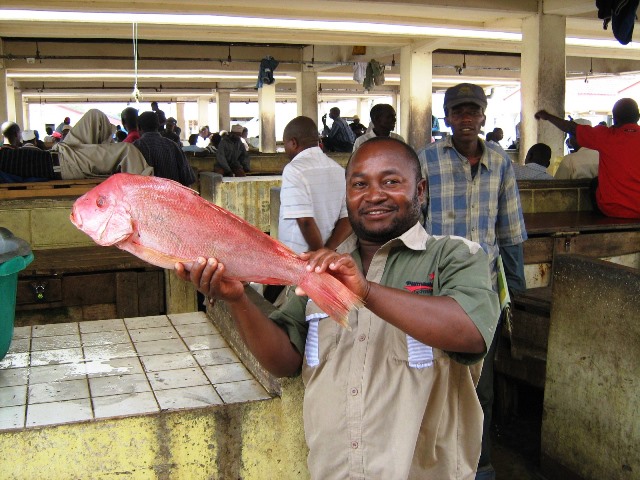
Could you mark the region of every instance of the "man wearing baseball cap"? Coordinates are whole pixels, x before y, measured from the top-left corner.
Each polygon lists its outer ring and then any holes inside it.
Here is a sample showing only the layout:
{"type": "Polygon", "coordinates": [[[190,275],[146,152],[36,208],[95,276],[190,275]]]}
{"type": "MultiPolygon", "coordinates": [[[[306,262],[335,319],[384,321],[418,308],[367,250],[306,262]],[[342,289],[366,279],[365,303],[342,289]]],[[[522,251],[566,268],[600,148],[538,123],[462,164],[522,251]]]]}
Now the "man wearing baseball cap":
{"type": "MultiPolygon", "coordinates": [[[[522,243],[527,239],[517,185],[510,158],[503,153],[493,148],[478,136],[486,120],[487,98],[483,89],[478,85],[463,83],[447,89],[444,100],[445,124],[453,133],[442,140],[431,144],[419,152],[423,176],[428,180],[429,196],[425,216],[425,229],[432,235],[454,235],[467,238],[480,244],[489,256],[494,291],[498,291],[498,256],[502,258],[509,290],[515,292],[525,290],[522,243]]],[[[495,479],[495,472],[490,461],[490,433],[493,398],[493,358],[500,327],[498,323],[493,342],[486,355],[477,389],[477,393],[484,412],[482,447],[476,480],[486,480],[495,479]]]]}

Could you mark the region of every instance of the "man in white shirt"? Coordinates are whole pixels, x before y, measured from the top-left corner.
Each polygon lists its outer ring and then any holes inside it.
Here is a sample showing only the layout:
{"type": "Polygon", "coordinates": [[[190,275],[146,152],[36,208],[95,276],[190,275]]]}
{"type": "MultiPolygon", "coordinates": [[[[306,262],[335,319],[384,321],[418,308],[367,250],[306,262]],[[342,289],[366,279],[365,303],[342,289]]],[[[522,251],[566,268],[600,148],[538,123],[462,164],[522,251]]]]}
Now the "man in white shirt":
{"type": "Polygon", "coordinates": [[[301,116],[292,120],[285,128],[283,136],[285,151],[291,162],[286,165],[282,175],[281,200],[278,231],[279,240],[297,253],[319,249],[323,247],[334,249],[352,232],[347,217],[345,198],[345,173],[342,167],[322,152],[318,145],[317,125],[308,117],[301,116]]]}
{"type": "MultiPolygon", "coordinates": [[[[346,203],[345,171],[340,165],[326,155],[318,145],[318,132],[316,124],[311,118],[300,116],[290,121],[285,128],[283,135],[285,151],[290,160],[283,170],[279,212],[278,239],[298,254],[308,251],[314,251],[324,247],[334,250],[351,234],[352,230],[347,216],[346,203]]],[[[269,285],[264,288],[264,298],[277,303],[277,298],[285,287],[269,285]]]]}
{"type": "MultiPolygon", "coordinates": [[[[590,179],[598,176],[599,156],[598,151],[579,146],[575,135],[569,135],[567,141],[570,148],[573,149],[573,153],[564,156],[555,174],[555,179],[590,179]]],[[[574,122],[578,124],[591,126],[591,121],[584,119],[575,119],[574,122]]]]}
{"type": "Polygon", "coordinates": [[[370,111],[370,117],[373,127],[364,134],[356,139],[353,149],[353,153],[365,142],[370,139],[378,136],[385,137],[390,137],[405,142],[402,136],[392,132],[396,124],[396,113],[394,108],[388,104],[375,104],[370,111]]]}

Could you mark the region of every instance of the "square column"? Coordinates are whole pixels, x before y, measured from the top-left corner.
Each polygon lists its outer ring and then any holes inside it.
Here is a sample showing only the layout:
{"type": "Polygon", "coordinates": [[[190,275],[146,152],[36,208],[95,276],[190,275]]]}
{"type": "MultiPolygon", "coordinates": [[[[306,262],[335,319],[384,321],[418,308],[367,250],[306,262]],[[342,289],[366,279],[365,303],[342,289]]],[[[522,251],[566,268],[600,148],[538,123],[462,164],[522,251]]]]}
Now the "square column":
{"type": "Polygon", "coordinates": [[[197,97],[198,115],[198,127],[199,129],[206,125],[209,125],[209,97],[197,97]]]}
{"type": "MultiPolygon", "coordinates": [[[[5,84],[6,89],[5,102],[7,111],[6,120],[17,122],[16,106],[15,89],[14,84],[12,80],[7,80],[5,84]]],[[[21,129],[24,128],[20,124],[21,129]]]]}
{"type": "MultiPolygon", "coordinates": [[[[7,104],[7,82],[8,80],[6,75],[5,62],[3,59],[0,59],[0,123],[10,119],[9,118],[7,104]]],[[[0,54],[4,54],[4,44],[2,39],[0,37],[0,54]]]]}
{"type": "Polygon", "coordinates": [[[230,111],[230,91],[217,91],[216,94],[216,98],[218,125],[217,129],[229,131],[231,126],[230,111]]]}
{"type": "Polygon", "coordinates": [[[29,120],[24,101],[22,93],[22,90],[14,88],[14,96],[15,114],[16,122],[20,126],[21,130],[25,130],[29,129],[29,120]]]}
{"type": "Polygon", "coordinates": [[[185,102],[176,102],[176,119],[177,125],[181,130],[180,136],[182,140],[187,138],[186,134],[188,131],[188,126],[185,120],[185,102]]]}
{"type": "Polygon", "coordinates": [[[565,115],[566,62],[565,49],[566,17],[562,16],[538,14],[524,19],[522,24],[523,42],[521,60],[521,79],[522,111],[521,133],[519,159],[523,163],[528,149],[536,143],[544,143],[550,146],[552,151],[551,166],[564,156],[564,133],[548,122],[538,122],[534,117],[535,112],[544,109],[564,119],[565,115]]]}
{"type": "Polygon", "coordinates": [[[312,119],[318,124],[318,92],[317,71],[302,71],[296,75],[296,86],[297,112],[298,116],[306,116],[312,119]]]}
{"type": "Polygon", "coordinates": [[[414,149],[419,150],[423,148],[430,142],[431,134],[432,86],[432,51],[428,48],[409,45],[401,48],[401,69],[399,129],[400,133],[414,149]]]}
{"type": "Polygon", "coordinates": [[[260,151],[263,153],[276,153],[275,115],[275,106],[276,102],[275,93],[275,83],[268,85],[264,85],[258,90],[260,125],[260,151]]]}

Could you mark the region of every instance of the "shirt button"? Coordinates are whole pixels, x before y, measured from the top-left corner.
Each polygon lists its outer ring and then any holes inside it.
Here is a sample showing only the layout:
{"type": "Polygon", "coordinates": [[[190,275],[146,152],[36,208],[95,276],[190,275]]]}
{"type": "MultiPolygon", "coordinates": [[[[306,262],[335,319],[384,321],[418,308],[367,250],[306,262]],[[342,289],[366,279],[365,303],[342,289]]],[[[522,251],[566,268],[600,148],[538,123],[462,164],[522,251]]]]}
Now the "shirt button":
{"type": "Polygon", "coordinates": [[[358,442],[357,441],[353,441],[351,444],[351,446],[353,449],[357,449],[359,446],[358,442]]]}
{"type": "Polygon", "coordinates": [[[358,336],[358,340],[361,342],[366,340],[366,336],[365,334],[361,334],[358,336]]]}
{"type": "Polygon", "coordinates": [[[358,395],[358,393],[359,393],[357,388],[351,388],[350,393],[354,396],[358,395]]]}

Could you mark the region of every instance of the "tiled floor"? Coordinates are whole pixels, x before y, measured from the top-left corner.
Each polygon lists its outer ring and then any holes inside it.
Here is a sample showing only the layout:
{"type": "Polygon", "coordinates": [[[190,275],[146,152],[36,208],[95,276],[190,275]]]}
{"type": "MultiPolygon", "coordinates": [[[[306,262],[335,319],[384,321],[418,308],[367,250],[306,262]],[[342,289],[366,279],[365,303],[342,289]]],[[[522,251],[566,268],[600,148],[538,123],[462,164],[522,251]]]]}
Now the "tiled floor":
{"type": "Polygon", "coordinates": [[[270,398],[268,394],[243,365],[203,312],[185,314],[93,321],[16,328],[9,352],[0,363],[0,431],[157,412],[163,410],[189,408],[270,398]]]}

